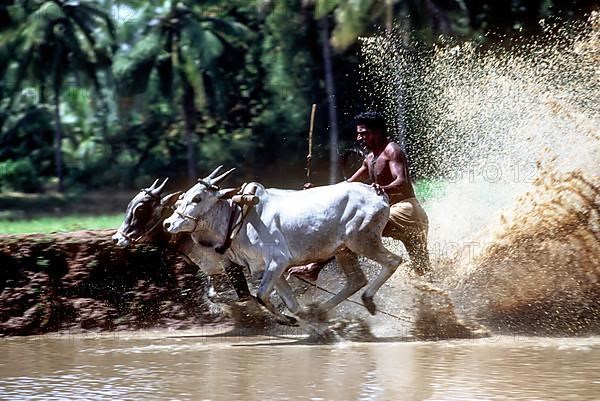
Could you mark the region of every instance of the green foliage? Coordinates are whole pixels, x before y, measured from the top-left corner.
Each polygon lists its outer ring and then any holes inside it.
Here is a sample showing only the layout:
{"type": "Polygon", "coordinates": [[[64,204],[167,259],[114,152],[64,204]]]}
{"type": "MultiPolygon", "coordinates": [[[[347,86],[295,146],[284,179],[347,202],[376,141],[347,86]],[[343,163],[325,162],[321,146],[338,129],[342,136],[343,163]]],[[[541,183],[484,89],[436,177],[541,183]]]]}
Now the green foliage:
{"type": "Polygon", "coordinates": [[[414,187],[417,198],[423,201],[435,200],[435,199],[439,198],[445,194],[446,186],[446,182],[442,180],[436,179],[421,179],[414,182],[414,187]]]}
{"type": "Polygon", "coordinates": [[[317,2],[317,9],[322,17],[334,11],[336,24],[332,33],[331,41],[333,46],[338,49],[343,50],[356,42],[359,36],[367,32],[369,25],[373,22],[378,22],[384,14],[387,1],[369,0],[347,1],[341,1],[321,0],[317,2]]]}
{"type": "MultiPolygon", "coordinates": [[[[54,117],[55,136],[54,163],[59,185],[59,191],[63,189],[61,140],[62,134],[60,108],[60,98],[66,78],[73,74],[79,82],[87,82],[95,91],[97,96],[102,99],[101,83],[98,75],[99,71],[107,68],[112,61],[112,41],[114,37],[114,28],[111,17],[94,2],[85,0],[75,1],[32,1],[22,0],[16,1],[7,8],[12,23],[11,29],[0,31],[0,53],[10,53],[14,55],[7,64],[3,66],[12,82],[7,109],[9,113],[23,82],[27,79],[39,85],[39,97],[45,101],[47,87],[51,88],[55,112],[54,117]]],[[[108,113],[103,99],[104,113],[108,113]]],[[[105,124],[102,130],[106,131],[105,124]]]]}
{"type": "Polygon", "coordinates": [[[266,122],[271,124],[281,117],[288,128],[305,124],[306,112],[310,103],[310,94],[313,88],[314,76],[312,67],[315,63],[304,44],[307,40],[307,33],[299,15],[293,15],[292,11],[297,2],[290,0],[283,0],[276,3],[275,7],[265,25],[265,37],[263,44],[261,59],[262,66],[266,73],[266,89],[271,98],[270,105],[278,109],[266,114],[269,116],[266,122]]]}
{"type": "MultiPolygon", "coordinates": [[[[140,93],[146,90],[150,76],[161,50],[161,38],[158,33],[152,32],[140,40],[127,54],[119,55],[115,58],[115,63],[113,67],[114,74],[119,84],[119,89],[123,95],[130,95],[140,93]]],[[[164,80],[170,80],[170,77],[163,77],[164,80]]]]}
{"type": "Polygon", "coordinates": [[[254,164],[252,159],[248,156],[253,154],[255,144],[251,129],[247,128],[237,128],[222,124],[218,125],[219,121],[208,119],[202,123],[202,130],[205,130],[200,144],[202,165],[202,170],[207,171],[219,164],[233,165],[242,166],[250,164],[254,164]]]}
{"type": "MultiPolygon", "coordinates": [[[[225,95],[229,89],[226,76],[237,65],[231,56],[243,59],[241,51],[246,47],[245,42],[251,35],[248,29],[241,23],[233,20],[210,2],[199,3],[191,1],[165,2],[153,10],[145,10],[144,19],[150,19],[142,31],[144,37],[133,44],[131,49],[125,48],[117,54],[114,70],[119,89],[119,95],[124,97],[143,92],[152,99],[166,98],[171,115],[175,111],[178,121],[170,127],[181,131],[181,140],[173,137],[166,149],[173,161],[181,161],[179,155],[188,155],[186,162],[188,174],[192,174],[197,165],[194,154],[203,130],[197,126],[203,115],[218,115],[224,117],[229,105],[225,95]],[[186,149],[192,149],[191,155],[186,149]]],[[[145,148],[142,159],[154,151],[151,146],[145,148]]],[[[131,165],[136,170],[140,163],[131,165]]]]}
{"type": "MultiPolygon", "coordinates": [[[[539,20],[559,14],[567,17],[592,8],[592,1],[562,2],[549,0],[500,2],[465,0],[450,2],[435,0],[425,2],[390,0],[147,0],[107,0],[51,1],[11,0],[0,3],[0,148],[1,184],[3,189],[40,190],[55,180],[54,134],[62,127],[63,137],[59,144],[66,184],[72,189],[143,186],[158,176],[186,176],[186,146],[191,144],[199,159],[192,162],[204,171],[220,163],[244,166],[249,174],[267,165],[288,166],[303,162],[310,103],[325,103],[322,60],[318,20],[325,19],[331,22],[330,40],[337,51],[334,61],[338,98],[351,108],[362,101],[343,94],[360,93],[357,82],[350,82],[344,74],[357,68],[356,48],[358,36],[378,33],[393,19],[398,30],[407,33],[406,47],[416,46],[409,38],[416,38],[427,45],[451,35],[460,39],[491,40],[493,35],[482,35],[490,30],[500,34],[515,32],[534,33],[540,29],[539,20]]],[[[409,134],[409,152],[426,153],[427,143],[420,142],[420,132],[409,134]]],[[[320,106],[316,135],[317,140],[328,121],[320,106]]],[[[422,117],[410,112],[410,87],[406,87],[408,119],[415,122],[422,117]]],[[[345,105],[338,110],[340,116],[350,113],[345,105]]]]}
{"type": "Polygon", "coordinates": [[[307,45],[308,39],[308,32],[299,14],[293,12],[298,5],[294,0],[283,0],[275,3],[274,7],[264,26],[264,36],[260,57],[260,67],[265,73],[265,91],[262,95],[263,106],[255,121],[263,139],[259,146],[274,158],[282,156],[285,161],[293,161],[298,153],[298,147],[304,144],[308,112],[313,99],[318,91],[318,79],[314,60],[307,45]]]}
{"type": "Polygon", "coordinates": [[[5,131],[0,140],[0,189],[7,190],[30,192],[37,192],[45,190],[47,182],[52,175],[52,128],[51,115],[47,109],[36,105],[32,104],[24,104],[8,117],[5,123],[5,131]]]}
{"type": "MultiPolygon", "coordinates": [[[[32,100],[32,104],[24,104],[12,112],[8,114],[7,118],[4,125],[5,130],[0,138],[0,160],[15,159],[23,157],[30,157],[36,164],[43,165],[45,160],[52,155],[50,149],[52,142],[52,115],[46,107],[35,105],[32,100]]],[[[40,171],[49,172],[46,168],[40,171]]]]}
{"type": "Polygon", "coordinates": [[[70,71],[80,74],[97,84],[96,71],[110,64],[112,42],[106,38],[114,37],[114,29],[111,18],[93,2],[84,0],[76,2],[59,1],[51,2],[19,1],[8,7],[14,29],[2,32],[0,43],[3,49],[12,50],[15,54],[13,61],[18,67],[13,89],[18,90],[23,79],[28,76],[35,81],[44,83],[48,80],[54,80],[53,85],[60,85],[65,74],[70,71]],[[107,35],[101,36],[104,31],[107,35]]]}
{"type": "Polygon", "coordinates": [[[27,192],[34,192],[39,191],[42,186],[42,177],[39,176],[37,169],[32,162],[30,158],[21,158],[17,160],[9,160],[0,162],[0,188],[3,190],[9,190],[27,192]]]}

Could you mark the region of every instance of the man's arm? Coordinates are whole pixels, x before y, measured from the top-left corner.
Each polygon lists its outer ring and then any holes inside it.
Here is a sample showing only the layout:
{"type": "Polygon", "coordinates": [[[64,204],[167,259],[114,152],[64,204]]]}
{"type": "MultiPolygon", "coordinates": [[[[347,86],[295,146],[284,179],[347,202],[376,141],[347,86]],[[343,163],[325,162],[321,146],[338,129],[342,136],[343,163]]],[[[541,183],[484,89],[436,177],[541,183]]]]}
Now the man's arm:
{"type": "Polygon", "coordinates": [[[381,187],[388,195],[399,194],[406,196],[411,195],[404,193],[408,179],[407,174],[408,169],[406,165],[407,163],[406,157],[403,151],[398,146],[392,146],[388,154],[389,161],[388,164],[393,180],[387,185],[382,185],[381,187]]]}
{"type": "Polygon", "coordinates": [[[368,177],[368,168],[367,161],[365,158],[362,165],[350,178],[345,181],[350,182],[362,181],[368,177]]]}

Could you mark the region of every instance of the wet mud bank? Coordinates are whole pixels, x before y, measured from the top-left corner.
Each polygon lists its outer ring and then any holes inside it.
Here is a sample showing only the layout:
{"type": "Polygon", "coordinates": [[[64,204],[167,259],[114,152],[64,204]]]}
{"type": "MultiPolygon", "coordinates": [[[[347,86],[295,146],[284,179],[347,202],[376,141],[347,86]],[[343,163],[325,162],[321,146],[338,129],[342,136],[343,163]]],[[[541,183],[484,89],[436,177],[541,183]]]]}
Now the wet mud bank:
{"type": "Polygon", "coordinates": [[[52,234],[0,235],[0,335],[27,335],[48,333],[53,331],[120,330],[161,327],[181,329],[217,321],[223,317],[209,310],[206,300],[204,279],[198,275],[197,268],[188,264],[175,253],[150,246],[139,246],[134,249],[120,249],[115,247],[110,240],[113,230],[103,230],[52,234]]]}
{"type": "MultiPolygon", "coordinates": [[[[235,302],[235,295],[225,278],[214,281],[219,295],[208,297],[205,278],[198,274],[198,269],[171,251],[150,246],[123,249],[115,247],[111,240],[112,230],[52,234],[2,235],[0,241],[0,336],[23,336],[65,331],[70,333],[164,328],[187,329],[218,323],[234,327],[240,335],[286,330],[254,302],[235,302]]],[[[532,225],[515,224],[515,215],[495,237],[495,247],[466,268],[448,265],[446,273],[449,277],[434,284],[408,277],[404,280],[397,275],[397,289],[392,283],[378,300],[383,308],[406,318],[411,339],[438,340],[453,338],[477,338],[488,335],[509,334],[580,336],[600,333],[600,306],[598,248],[587,243],[594,238],[595,231],[585,224],[567,225],[578,228],[571,233],[562,232],[559,239],[556,229],[544,229],[546,236],[542,237],[515,230],[532,225]],[[571,241],[574,235],[580,242],[571,241]]],[[[372,324],[360,320],[367,315],[362,307],[346,303],[324,327],[325,340],[370,341],[372,324]]],[[[322,294],[314,287],[293,282],[293,288],[303,296],[303,303],[317,300],[322,294]]],[[[334,289],[339,279],[337,266],[332,266],[319,277],[320,285],[334,289]]],[[[294,328],[294,333],[311,334],[305,331],[294,328]]],[[[250,277],[252,287],[258,284],[250,277]]]]}

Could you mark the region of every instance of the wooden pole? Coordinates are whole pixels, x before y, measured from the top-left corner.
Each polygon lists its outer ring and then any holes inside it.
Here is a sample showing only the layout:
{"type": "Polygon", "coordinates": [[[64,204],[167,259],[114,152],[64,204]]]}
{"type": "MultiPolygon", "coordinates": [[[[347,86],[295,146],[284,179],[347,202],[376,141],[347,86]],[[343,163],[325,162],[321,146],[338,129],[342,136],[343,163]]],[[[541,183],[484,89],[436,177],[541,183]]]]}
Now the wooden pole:
{"type": "Polygon", "coordinates": [[[311,113],[309,130],[308,137],[309,141],[308,142],[307,167],[306,166],[307,176],[307,182],[310,182],[311,171],[312,151],[313,138],[314,122],[316,111],[317,104],[312,105],[311,113]]]}

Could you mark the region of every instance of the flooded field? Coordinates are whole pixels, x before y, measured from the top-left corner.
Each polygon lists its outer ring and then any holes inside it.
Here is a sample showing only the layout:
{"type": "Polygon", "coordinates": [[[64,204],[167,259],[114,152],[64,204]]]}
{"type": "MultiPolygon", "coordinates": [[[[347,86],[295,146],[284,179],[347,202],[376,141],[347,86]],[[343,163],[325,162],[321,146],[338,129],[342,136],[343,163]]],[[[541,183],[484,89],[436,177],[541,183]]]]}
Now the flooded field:
{"type": "MultiPolygon", "coordinates": [[[[429,248],[434,268],[426,277],[417,278],[403,265],[376,296],[380,314],[369,318],[356,296],[336,309],[341,335],[325,336],[327,344],[308,341],[305,334],[278,328],[278,334],[258,337],[237,331],[227,336],[227,328],[190,331],[124,332],[70,335],[62,334],[3,339],[0,348],[0,400],[129,399],[176,400],[330,400],[474,400],[595,400],[600,393],[600,202],[600,162],[597,65],[600,46],[600,17],[597,13],[569,31],[547,27],[546,40],[510,50],[483,51],[472,44],[438,47],[422,61],[390,50],[390,42],[379,38],[364,42],[365,55],[376,55],[365,68],[381,84],[372,88],[386,101],[398,96],[399,83],[418,94],[413,112],[422,114],[419,139],[430,149],[427,159],[411,158],[413,172],[445,178],[444,193],[424,205],[430,219],[429,248]]],[[[338,269],[331,263],[322,273],[317,287],[291,281],[303,304],[323,300],[341,287],[338,269]]],[[[376,275],[376,266],[364,264],[369,279],[376,275]]],[[[385,242],[394,251],[405,252],[400,244],[385,242]]],[[[406,150],[412,158],[409,136],[406,150]]],[[[393,113],[399,108],[390,100],[393,113]]]]}
{"type": "Polygon", "coordinates": [[[593,400],[600,394],[600,338],[556,338],[507,336],[482,339],[429,342],[400,341],[385,338],[373,343],[342,342],[331,345],[305,345],[298,336],[226,336],[221,332],[207,330],[200,332],[142,332],[79,336],[53,335],[3,340],[0,367],[0,398],[7,400],[123,400],[141,399],[164,400],[344,400],[436,400],[510,399],[529,400],[593,400]]]}

